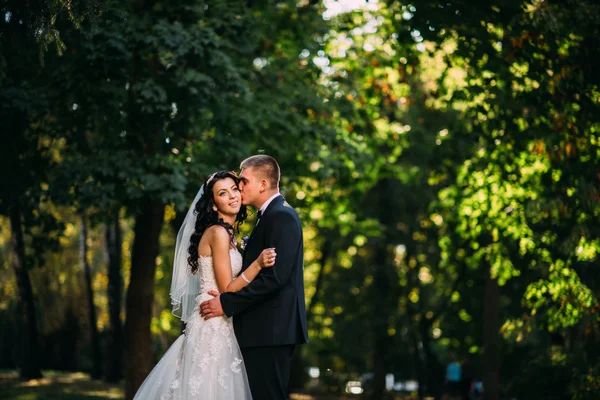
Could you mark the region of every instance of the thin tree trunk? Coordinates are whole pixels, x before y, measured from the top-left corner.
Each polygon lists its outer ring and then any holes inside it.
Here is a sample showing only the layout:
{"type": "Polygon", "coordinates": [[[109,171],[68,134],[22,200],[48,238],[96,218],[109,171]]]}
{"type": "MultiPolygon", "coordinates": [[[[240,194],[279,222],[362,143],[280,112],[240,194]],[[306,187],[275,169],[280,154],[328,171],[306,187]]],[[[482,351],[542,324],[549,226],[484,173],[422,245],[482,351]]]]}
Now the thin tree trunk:
{"type": "Polygon", "coordinates": [[[102,357],[100,337],[97,325],[97,317],[94,299],[91,268],[88,259],[88,252],[87,241],[88,237],[86,217],[85,212],[82,210],[80,217],[80,256],[82,268],[84,272],[86,287],[88,306],[88,321],[90,329],[93,359],[91,375],[92,379],[99,379],[102,375],[102,357]]]}
{"type": "Polygon", "coordinates": [[[423,369],[426,373],[424,380],[424,389],[422,395],[424,396],[427,394],[432,396],[440,392],[441,387],[440,384],[442,380],[440,374],[440,363],[431,347],[431,340],[427,326],[423,325],[421,330],[422,346],[424,364],[423,369]]]}
{"type": "MultiPolygon", "coordinates": [[[[383,399],[386,387],[385,388],[386,365],[386,356],[389,349],[387,345],[389,342],[385,336],[380,336],[376,342],[373,354],[373,385],[372,387],[373,391],[369,399],[376,400],[383,399]]],[[[378,334],[387,336],[387,332],[381,332],[378,334]]]]}
{"type": "Polygon", "coordinates": [[[483,378],[484,393],[483,400],[499,400],[500,396],[500,347],[499,324],[500,302],[500,288],[497,280],[488,275],[485,288],[484,311],[484,333],[483,331],[484,349],[483,378]]]}
{"type": "Polygon", "coordinates": [[[419,337],[417,333],[413,331],[410,335],[413,343],[414,352],[413,354],[414,360],[413,360],[418,383],[417,394],[418,399],[422,399],[424,398],[426,382],[426,378],[424,374],[423,363],[421,352],[421,347],[419,337]]]}
{"type": "Polygon", "coordinates": [[[134,231],[135,235],[132,252],[130,284],[127,293],[126,312],[127,316],[126,325],[127,360],[126,375],[126,399],[132,399],[135,393],[152,368],[153,364],[153,358],[150,328],[154,288],[154,278],[156,266],[156,261],[159,251],[159,237],[164,217],[164,205],[158,201],[146,199],[143,203],[141,213],[137,216],[134,231]]]}
{"type": "Polygon", "coordinates": [[[106,354],[108,359],[105,377],[106,381],[111,383],[118,382],[122,377],[123,368],[122,363],[124,355],[124,335],[121,314],[123,286],[123,281],[121,272],[122,258],[122,237],[118,209],[111,218],[107,221],[105,234],[108,265],[108,285],[107,289],[110,327],[108,343],[106,354]]]}
{"type": "Polygon", "coordinates": [[[311,322],[314,311],[314,308],[319,300],[321,291],[322,291],[322,286],[325,279],[325,267],[330,255],[333,251],[333,242],[328,240],[323,249],[322,252],[319,263],[320,267],[315,287],[315,292],[311,298],[309,304],[307,308],[307,320],[311,322]]]}
{"type": "Polygon", "coordinates": [[[377,242],[375,250],[375,257],[374,262],[376,267],[373,284],[376,291],[374,299],[374,313],[373,330],[376,340],[373,355],[373,392],[370,397],[372,399],[382,399],[385,392],[385,377],[387,370],[387,366],[386,357],[389,350],[389,336],[387,330],[388,322],[388,318],[390,314],[390,304],[396,304],[391,300],[389,280],[386,273],[388,252],[387,254],[386,242],[377,242]]]}
{"type": "Polygon", "coordinates": [[[32,288],[25,257],[25,247],[21,222],[21,212],[16,201],[11,208],[10,212],[11,230],[11,245],[13,253],[12,263],[18,286],[18,318],[21,322],[19,333],[21,338],[20,369],[19,373],[21,379],[26,380],[41,378],[40,361],[39,356],[40,350],[36,314],[32,288]]]}
{"type": "Polygon", "coordinates": [[[176,213],[175,218],[174,218],[170,221],[170,225],[176,237],[181,227],[182,226],[186,216],[186,211],[181,211],[176,213]]]}

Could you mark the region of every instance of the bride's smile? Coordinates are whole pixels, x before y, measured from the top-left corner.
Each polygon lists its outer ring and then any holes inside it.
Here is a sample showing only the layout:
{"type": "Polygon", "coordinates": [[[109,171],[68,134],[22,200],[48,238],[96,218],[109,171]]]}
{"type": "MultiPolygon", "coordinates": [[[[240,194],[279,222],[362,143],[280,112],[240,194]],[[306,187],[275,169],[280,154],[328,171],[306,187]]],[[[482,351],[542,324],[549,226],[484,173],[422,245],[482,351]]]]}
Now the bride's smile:
{"type": "Polygon", "coordinates": [[[241,194],[237,184],[231,177],[217,181],[214,185],[213,190],[215,194],[214,199],[215,206],[219,213],[224,216],[228,216],[235,220],[235,215],[237,215],[241,207],[241,194]]]}

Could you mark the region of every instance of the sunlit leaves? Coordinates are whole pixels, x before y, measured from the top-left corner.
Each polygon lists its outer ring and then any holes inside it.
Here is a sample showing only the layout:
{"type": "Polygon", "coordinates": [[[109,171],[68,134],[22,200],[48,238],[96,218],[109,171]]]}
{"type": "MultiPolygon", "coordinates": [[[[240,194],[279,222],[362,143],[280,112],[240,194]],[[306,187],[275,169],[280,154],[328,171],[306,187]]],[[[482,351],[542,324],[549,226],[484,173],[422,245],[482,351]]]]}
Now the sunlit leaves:
{"type": "Polygon", "coordinates": [[[574,325],[580,321],[584,313],[591,305],[597,301],[591,290],[583,285],[575,272],[571,269],[566,267],[556,268],[550,273],[548,280],[535,282],[530,285],[527,289],[524,300],[526,305],[531,308],[531,315],[537,315],[544,320],[550,330],[553,330],[574,325]]]}

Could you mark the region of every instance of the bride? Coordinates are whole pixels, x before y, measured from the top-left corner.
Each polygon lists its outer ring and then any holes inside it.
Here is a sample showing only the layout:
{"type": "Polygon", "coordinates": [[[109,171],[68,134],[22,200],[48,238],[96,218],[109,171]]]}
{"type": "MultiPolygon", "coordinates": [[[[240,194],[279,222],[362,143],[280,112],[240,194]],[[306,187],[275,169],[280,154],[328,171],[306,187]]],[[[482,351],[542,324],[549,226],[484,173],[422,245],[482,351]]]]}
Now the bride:
{"type": "Polygon", "coordinates": [[[173,314],[186,323],[185,331],[171,346],[140,387],[134,399],[179,400],[192,399],[215,400],[248,400],[252,398],[241,353],[233,329],[232,320],[224,316],[207,320],[200,316],[199,305],[202,301],[213,298],[206,292],[215,289],[220,292],[237,291],[248,285],[264,267],[273,267],[276,255],[274,249],[265,249],[253,264],[238,276],[242,267],[242,257],[237,249],[234,233],[246,216],[246,208],[241,203],[241,195],[238,187],[239,179],[232,171],[219,171],[210,176],[197,194],[178,234],[175,251],[172,283],[170,292],[173,314]]]}

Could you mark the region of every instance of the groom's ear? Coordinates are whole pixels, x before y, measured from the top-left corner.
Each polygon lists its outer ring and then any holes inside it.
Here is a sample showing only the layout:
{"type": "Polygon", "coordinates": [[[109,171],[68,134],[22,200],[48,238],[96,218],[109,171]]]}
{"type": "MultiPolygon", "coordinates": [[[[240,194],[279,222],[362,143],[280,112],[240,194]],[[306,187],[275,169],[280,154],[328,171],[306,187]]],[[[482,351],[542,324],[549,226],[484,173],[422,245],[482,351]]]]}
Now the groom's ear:
{"type": "Polygon", "coordinates": [[[260,182],[260,189],[259,187],[260,192],[263,192],[267,190],[268,188],[268,183],[266,179],[261,179],[260,182]]]}

